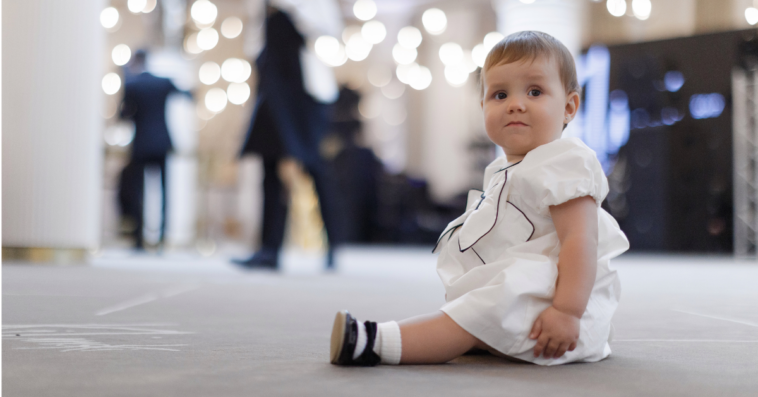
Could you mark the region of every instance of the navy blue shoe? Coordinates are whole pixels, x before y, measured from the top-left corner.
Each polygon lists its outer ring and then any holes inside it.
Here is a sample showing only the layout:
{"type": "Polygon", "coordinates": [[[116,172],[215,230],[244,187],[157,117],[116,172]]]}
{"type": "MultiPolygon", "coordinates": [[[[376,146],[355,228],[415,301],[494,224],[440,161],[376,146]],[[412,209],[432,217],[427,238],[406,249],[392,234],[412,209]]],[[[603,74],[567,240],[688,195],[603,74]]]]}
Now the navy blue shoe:
{"type": "Polygon", "coordinates": [[[263,249],[246,259],[232,259],[231,262],[246,269],[267,269],[276,270],[278,267],[278,253],[263,249]]]}
{"type": "Polygon", "coordinates": [[[374,343],[377,333],[377,323],[368,321],[364,323],[367,335],[367,341],[366,346],[362,354],[355,359],[352,358],[354,354],[358,337],[357,321],[351,316],[346,309],[337,313],[335,318],[331,337],[330,356],[330,362],[335,365],[352,366],[375,366],[380,363],[380,358],[373,350],[374,343]]]}

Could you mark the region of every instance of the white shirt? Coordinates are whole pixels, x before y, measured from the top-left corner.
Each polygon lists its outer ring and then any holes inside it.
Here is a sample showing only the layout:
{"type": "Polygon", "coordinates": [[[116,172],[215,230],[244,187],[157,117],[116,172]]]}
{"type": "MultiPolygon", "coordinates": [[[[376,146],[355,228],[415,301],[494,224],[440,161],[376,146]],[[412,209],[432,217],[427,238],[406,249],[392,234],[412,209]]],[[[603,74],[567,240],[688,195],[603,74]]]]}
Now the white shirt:
{"type": "Polygon", "coordinates": [[[437,270],[446,290],[448,302],[441,309],[468,332],[503,354],[543,365],[553,365],[576,361],[598,361],[611,354],[608,342],[612,316],[618,304],[620,285],[615,271],[609,267],[609,260],[629,249],[628,241],[616,222],[600,205],[608,192],[608,183],[594,152],[577,138],[563,138],[535,148],[519,163],[509,164],[503,156],[496,159],[485,170],[483,190],[470,194],[466,212],[447,226],[434,250],[440,252],[437,270]],[[557,359],[534,358],[532,352],[536,341],[527,337],[538,315],[552,304],[558,272],[557,266],[560,244],[549,210],[549,206],[557,205],[582,196],[593,196],[598,206],[598,236],[597,275],[587,308],[580,322],[580,336],[576,349],[557,359]]]}

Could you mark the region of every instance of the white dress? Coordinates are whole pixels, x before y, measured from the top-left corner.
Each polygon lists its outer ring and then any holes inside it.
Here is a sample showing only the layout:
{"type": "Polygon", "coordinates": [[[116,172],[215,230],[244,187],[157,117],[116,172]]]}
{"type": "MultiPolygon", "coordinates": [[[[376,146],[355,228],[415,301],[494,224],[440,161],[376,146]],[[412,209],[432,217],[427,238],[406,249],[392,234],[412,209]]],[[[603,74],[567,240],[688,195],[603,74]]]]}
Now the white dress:
{"type": "Polygon", "coordinates": [[[609,261],[629,248],[628,241],[615,220],[599,206],[608,192],[608,183],[594,152],[577,138],[563,138],[535,148],[519,163],[509,164],[504,157],[497,158],[485,170],[483,191],[470,191],[466,212],[447,226],[433,252],[440,252],[437,270],[446,290],[447,302],[441,309],[469,333],[503,354],[542,365],[553,365],[579,361],[594,362],[608,357],[611,352],[608,342],[611,330],[611,319],[619,301],[620,285],[616,271],[609,268],[609,261]],[[598,206],[598,232],[597,275],[586,310],[580,321],[580,336],[575,350],[557,359],[535,358],[532,351],[537,341],[527,338],[533,324],[540,313],[552,304],[558,272],[560,243],[548,208],[582,196],[593,196],[598,206]]]}

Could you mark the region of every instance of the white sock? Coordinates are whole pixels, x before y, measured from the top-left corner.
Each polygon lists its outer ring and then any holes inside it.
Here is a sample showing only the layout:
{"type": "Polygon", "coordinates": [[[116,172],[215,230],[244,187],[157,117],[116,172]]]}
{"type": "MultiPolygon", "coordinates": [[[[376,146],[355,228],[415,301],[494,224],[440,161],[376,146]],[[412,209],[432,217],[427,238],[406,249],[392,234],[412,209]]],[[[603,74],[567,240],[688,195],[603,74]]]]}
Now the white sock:
{"type": "MultiPolygon", "coordinates": [[[[394,321],[382,323],[377,324],[377,334],[374,341],[373,350],[376,354],[380,356],[382,364],[392,365],[396,365],[400,363],[401,355],[402,351],[401,336],[399,325],[394,321]]],[[[364,322],[357,322],[358,337],[353,355],[353,359],[357,359],[364,351],[367,345],[367,334],[364,322]]]]}
{"type": "Polygon", "coordinates": [[[398,323],[394,321],[382,323],[377,324],[377,334],[373,349],[380,357],[382,364],[397,365],[400,363],[402,350],[401,337],[400,329],[398,323]]]}
{"type": "Polygon", "coordinates": [[[363,353],[367,344],[367,335],[364,322],[357,322],[358,336],[354,353],[352,358],[355,360],[363,353]]]}

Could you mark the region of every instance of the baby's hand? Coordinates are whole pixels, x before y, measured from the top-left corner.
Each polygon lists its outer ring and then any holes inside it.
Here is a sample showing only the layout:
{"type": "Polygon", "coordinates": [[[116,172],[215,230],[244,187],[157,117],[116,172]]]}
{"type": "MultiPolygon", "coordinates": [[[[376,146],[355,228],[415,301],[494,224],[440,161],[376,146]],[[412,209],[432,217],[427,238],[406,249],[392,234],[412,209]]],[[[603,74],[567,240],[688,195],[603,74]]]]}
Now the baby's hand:
{"type": "Polygon", "coordinates": [[[576,343],[579,337],[580,328],[579,318],[562,312],[551,306],[540,314],[534,323],[529,338],[538,340],[534,350],[534,357],[538,357],[544,353],[544,358],[560,358],[567,350],[572,351],[576,348],[576,343]]]}

